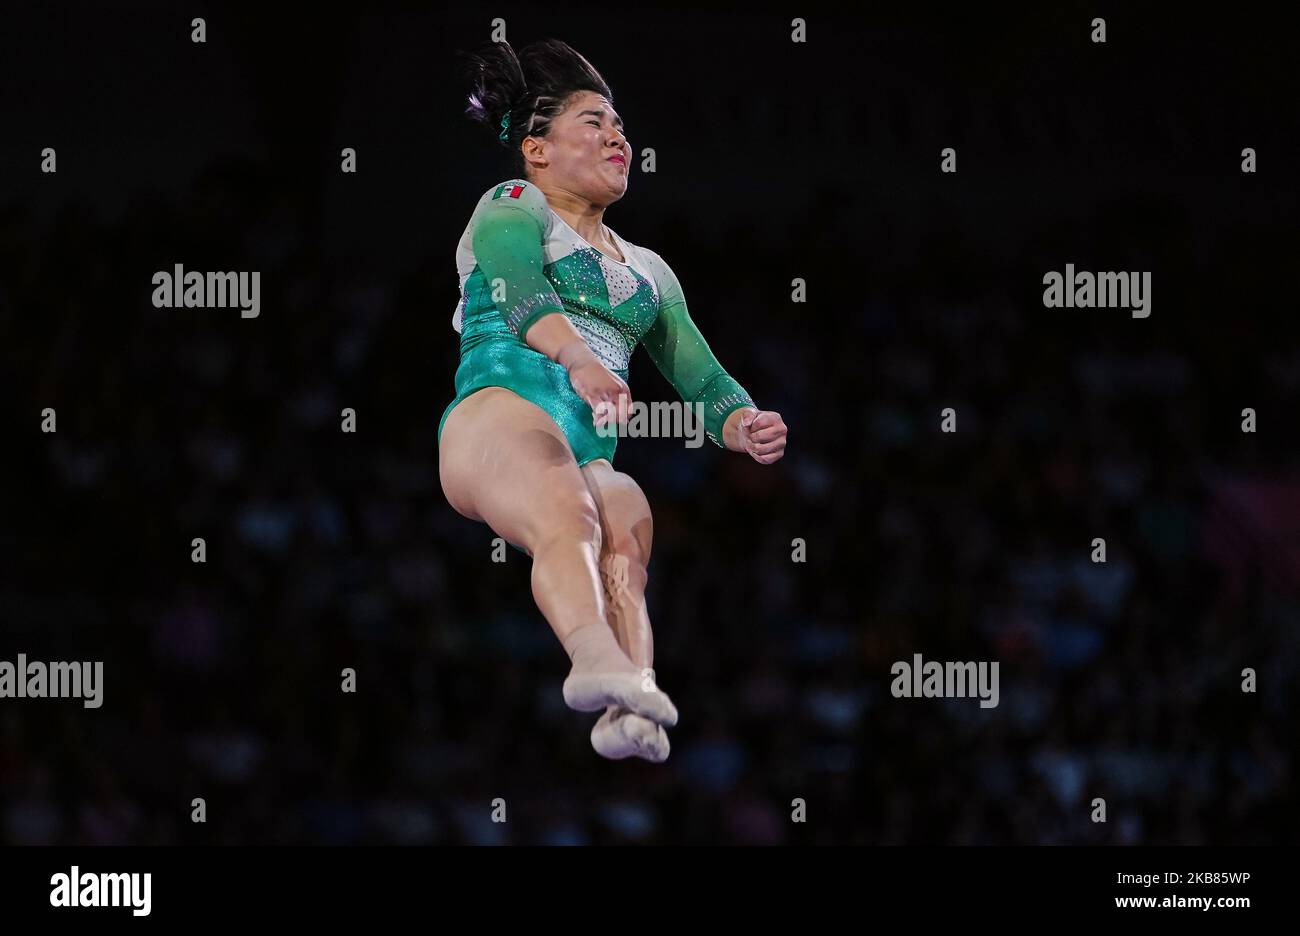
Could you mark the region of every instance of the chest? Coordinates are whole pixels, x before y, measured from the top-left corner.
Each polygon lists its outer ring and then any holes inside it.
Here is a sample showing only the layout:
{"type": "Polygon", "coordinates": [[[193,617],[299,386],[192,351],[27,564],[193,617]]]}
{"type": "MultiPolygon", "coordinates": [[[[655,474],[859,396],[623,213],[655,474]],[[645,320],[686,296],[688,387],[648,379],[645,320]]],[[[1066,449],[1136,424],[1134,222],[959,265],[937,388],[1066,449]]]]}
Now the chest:
{"type": "Polygon", "coordinates": [[[632,265],[619,263],[589,245],[584,245],[545,265],[544,272],[570,315],[594,317],[617,329],[633,347],[653,324],[658,314],[659,298],[653,282],[632,265]]]}

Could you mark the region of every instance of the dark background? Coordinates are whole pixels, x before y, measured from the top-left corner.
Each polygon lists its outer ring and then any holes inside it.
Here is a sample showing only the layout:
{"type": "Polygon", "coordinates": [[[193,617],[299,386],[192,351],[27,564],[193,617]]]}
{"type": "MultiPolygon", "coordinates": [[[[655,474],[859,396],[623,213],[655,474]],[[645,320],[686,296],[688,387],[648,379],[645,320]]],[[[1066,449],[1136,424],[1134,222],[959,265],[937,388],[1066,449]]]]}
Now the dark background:
{"type": "MultiPolygon", "coordinates": [[[[5,474],[0,490],[0,659],[104,660],[104,704],[0,699],[0,840],[9,843],[1293,843],[1300,494],[1295,441],[1300,370],[1295,301],[1297,86],[1293,34],[1267,15],[1234,3],[1228,17],[1068,2],[1048,11],[840,11],[807,3],[773,13],[673,5],[508,6],[457,12],[380,2],[359,13],[134,3],[108,10],[72,4],[7,4],[0,27],[0,377],[5,474]],[[560,37],[587,56],[610,83],[634,149],[655,148],[657,173],[640,172],[605,219],[622,237],[660,252],[680,276],[693,315],[726,368],[791,427],[786,458],[774,466],[665,439],[623,440],[615,464],[641,482],[656,514],[649,597],[659,679],[683,712],[666,765],[600,760],[586,737],[594,717],[568,711],[559,696],[568,661],[530,599],[526,558],[491,563],[491,531],[454,514],[438,488],[435,432],[457,364],[455,245],[481,192],[511,175],[506,152],[467,120],[453,52],[487,40],[499,15],[514,46],[560,37]],[[889,665],[919,652],[927,659],[1000,661],[1001,705],[892,698],[889,665]],[[261,270],[262,315],[245,321],[236,309],[153,309],[151,275],[178,262],[188,270],[261,270]],[[1042,275],[1075,268],[1152,272],[1152,314],[1042,307],[1042,275]],[[207,18],[207,44],[190,43],[191,16],[207,18]],[[339,172],[342,147],[357,148],[358,174],[339,172]],[[808,43],[790,42],[792,16],[808,19],[808,43]],[[57,148],[58,174],[38,171],[44,146],[57,148]],[[945,146],[958,149],[958,173],[938,172],[945,146]],[[359,692],[340,693],[341,668],[356,668],[359,692]],[[358,433],[339,432],[341,408],[357,410],[358,433]],[[1093,537],[1107,539],[1108,563],[1089,562],[1093,537]],[[190,563],[194,536],[207,538],[208,563],[190,563]],[[1107,17],[1107,44],[1088,40],[1096,15],[1107,17]],[[1259,172],[1239,171],[1244,146],[1257,149],[1259,172]],[[58,433],[40,432],[42,408],[57,409],[58,433]],[[938,431],[946,406],[958,410],[958,433],[938,431]],[[808,303],[790,302],[792,278],[808,281],[808,303]],[[1258,411],[1258,433],[1240,432],[1242,408],[1258,411]],[[207,824],[189,821],[195,796],[208,800],[207,824]],[[1108,822],[1090,822],[1092,797],[1106,798],[1108,822]],[[496,796],[508,801],[508,824],[489,821],[496,796]],[[807,563],[790,562],[793,538],[807,540],[807,563]],[[1259,692],[1240,691],[1246,666],[1257,669],[1259,692]],[[807,801],[807,823],[789,821],[794,797],[807,801]]],[[[635,399],[669,400],[672,391],[641,353],[631,368],[635,399]]]]}

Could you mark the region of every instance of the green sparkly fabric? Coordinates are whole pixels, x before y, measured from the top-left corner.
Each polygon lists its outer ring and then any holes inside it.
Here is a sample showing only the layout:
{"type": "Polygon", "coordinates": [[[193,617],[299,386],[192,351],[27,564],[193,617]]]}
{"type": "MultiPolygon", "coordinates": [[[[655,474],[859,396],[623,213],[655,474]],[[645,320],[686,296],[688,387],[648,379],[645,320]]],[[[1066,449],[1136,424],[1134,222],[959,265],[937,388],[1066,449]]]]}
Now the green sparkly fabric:
{"type": "Polygon", "coordinates": [[[731,411],[753,403],[743,387],[724,371],[690,317],[678,279],[658,254],[614,237],[627,263],[622,263],[597,251],[547,206],[543,192],[524,180],[511,180],[489,190],[480,200],[459,247],[456,260],[462,277],[461,296],[453,322],[461,333],[460,363],[455,376],[456,397],[441,416],[439,435],[452,408],[471,393],[489,386],[504,386],[548,412],[567,437],[579,466],[600,457],[612,462],[618,438],[598,435],[591,410],[573,391],[565,369],[525,344],[526,331],[542,316],[559,311],[567,316],[604,365],[626,381],[632,352],[640,343],[686,404],[703,403],[706,434],[721,447],[721,428],[731,411]]]}

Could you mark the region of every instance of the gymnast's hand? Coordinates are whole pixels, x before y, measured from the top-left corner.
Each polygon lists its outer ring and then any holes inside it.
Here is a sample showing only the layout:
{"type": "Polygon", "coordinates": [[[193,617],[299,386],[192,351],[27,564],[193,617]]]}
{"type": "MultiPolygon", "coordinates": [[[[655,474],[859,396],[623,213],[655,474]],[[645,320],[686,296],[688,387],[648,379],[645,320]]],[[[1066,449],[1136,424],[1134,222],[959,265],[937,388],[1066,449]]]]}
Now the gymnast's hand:
{"type": "Polygon", "coordinates": [[[770,464],[783,457],[787,439],[787,428],[779,413],[772,411],[760,411],[750,408],[735,411],[739,415],[735,427],[736,449],[747,453],[761,464],[770,464]]]}
{"type": "Polygon", "coordinates": [[[611,421],[626,425],[631,404],[630,392],[625,382],[603,365],[584,341],[576,341],[562,349],[556,360],[565,366],[573,389],[592,409],[594,425],[599,428],[611,421]]]}

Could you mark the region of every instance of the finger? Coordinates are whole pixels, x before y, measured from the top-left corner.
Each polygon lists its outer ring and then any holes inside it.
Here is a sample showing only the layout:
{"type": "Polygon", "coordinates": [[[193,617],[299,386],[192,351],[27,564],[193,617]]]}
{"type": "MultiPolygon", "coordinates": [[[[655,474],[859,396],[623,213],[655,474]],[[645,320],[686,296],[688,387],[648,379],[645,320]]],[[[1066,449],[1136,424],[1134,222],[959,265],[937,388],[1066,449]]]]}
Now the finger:
{"type": "Polygon", "coordinates": [[[771,426],[756,431],[751,428],[750,435],[751,439],[756,442],[768,442],[773,441],[786,435],[786,428],[783,426],[771,426]]]}
{"type": "Polygon", "coordinates": [[[625,425],[630,418],[632,402],[631,395],[627,388],[623,387],[617,394],[617,405],[618,419],[620,423],[625,425]]]}
{"type": "Polygon", "coordinates": [[[784,438],[776,441],[754,444],[751,446],[750,451],[755,454],[767,454],[784,450],[785,446],[784,438]]]}
{"type": "Polygon", "coordinates": [[[611,403],[594,395],[587,399],[588,405],[592,408],[594,425],[599,428],[609,422],[613,415],[611,403]]]}

